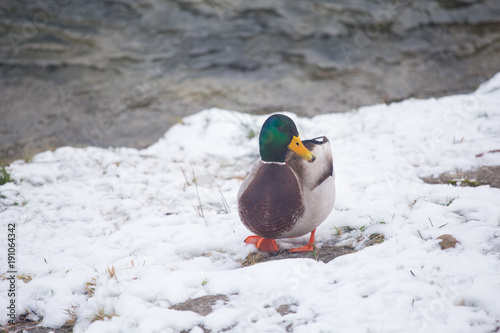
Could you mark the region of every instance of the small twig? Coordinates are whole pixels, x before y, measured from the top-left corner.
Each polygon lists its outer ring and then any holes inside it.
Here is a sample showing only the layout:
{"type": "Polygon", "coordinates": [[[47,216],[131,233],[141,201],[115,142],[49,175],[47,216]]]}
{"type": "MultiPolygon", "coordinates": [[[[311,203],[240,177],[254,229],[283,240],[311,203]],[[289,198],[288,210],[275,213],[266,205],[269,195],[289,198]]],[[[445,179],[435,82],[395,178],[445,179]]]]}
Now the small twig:
{"type": "Polygon", "coordinates": [[[489,153],[496,153],[500,152],[500,149],[497,149],[493,150],[489,150],[488,152],[484,153],[485,152],[475,155],[476,158],[482,157],[484,154],[489,153]]]}

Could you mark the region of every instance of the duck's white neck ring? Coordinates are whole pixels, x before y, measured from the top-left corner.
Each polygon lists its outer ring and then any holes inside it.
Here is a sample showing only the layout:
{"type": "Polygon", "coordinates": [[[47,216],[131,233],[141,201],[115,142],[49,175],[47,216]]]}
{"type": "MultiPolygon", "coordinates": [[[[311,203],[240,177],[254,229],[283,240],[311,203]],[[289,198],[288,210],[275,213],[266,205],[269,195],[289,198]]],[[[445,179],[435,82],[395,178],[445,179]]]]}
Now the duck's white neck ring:
{"type": "Polygon", "coordinates": [[[280,162],[266,161],[262,160],[263,163],[266,164],[272,164],[283,165],[287,164],[284,162],[280,162]]]}

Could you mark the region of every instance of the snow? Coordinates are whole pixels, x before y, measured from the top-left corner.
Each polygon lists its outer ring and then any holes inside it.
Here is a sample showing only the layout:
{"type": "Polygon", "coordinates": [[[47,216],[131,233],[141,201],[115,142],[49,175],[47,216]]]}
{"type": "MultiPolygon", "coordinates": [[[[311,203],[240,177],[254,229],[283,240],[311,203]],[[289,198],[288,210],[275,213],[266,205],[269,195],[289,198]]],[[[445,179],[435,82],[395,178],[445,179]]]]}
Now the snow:
{"type": "MultiPolygon", "coordinates": [[[[337,200],[334,211],[316,232],[316,246],[353,244],[359,252],[343,256],[325,264],[311,259],[287,259],[242,267],[241,262],[255,248],[242,242],[249,233],[238,219],[235,194],[259,153],[256,134],[267,115],[256,116],[217,109],[206,110],[182,120],[151,147],[141,150],[126,148],[78,148],[64,147],[36,155],[31,162],[17,161],[8,167],[15,182],[0,186],[0,224],[6,234],[7,223],[16,223],[18,275],[32,276],[31,282],[17,281],[17,312],[43,317],[42,326],[59,327],[76,315],[75,332],[202,332],[204,328],[212,331],[249,332],[419,332],[494,332],[500,325],[500,189],[483,186],[475,188],[425,184],[420,177],[490,165],[500,165],[500,154],[486,153],[500,147],[500,73],[470,94],[365,107],[348,113],[322,115],[309,119],[286,113],[296,121],[302,139],[325,135],[330,139],[335,157],[337,200]],[[176,311],[170,307],[193,298],[217,294],[228,295],[228,303],[218,302],[207,317],[188,311],[176,311]],[[454,249],[441,250],[436,237],[451,233],[459,242],[454,249]],[[383,233],[387,241],[367,248],[364,241],[372,233],[383,233]],[[283,304],[291,306],[283,316],[277,310],[283,304]],[[353,230],[337,236],[337,228],[353,230]]],[[[8,280],[0,280],[0,298],[3,309],[7,302],[8,280]]],[[[307,242],[309,234],[298,239],[278,241],[282,247],[307,242]]],[[[8,317],[0,316],[0,325],[6,325],[8,317]]],[[[5,263],[7,251],[3,249],[0,258],[5,263]]],[[[0,244],[6,249],[6,238],[0,244]]]]}

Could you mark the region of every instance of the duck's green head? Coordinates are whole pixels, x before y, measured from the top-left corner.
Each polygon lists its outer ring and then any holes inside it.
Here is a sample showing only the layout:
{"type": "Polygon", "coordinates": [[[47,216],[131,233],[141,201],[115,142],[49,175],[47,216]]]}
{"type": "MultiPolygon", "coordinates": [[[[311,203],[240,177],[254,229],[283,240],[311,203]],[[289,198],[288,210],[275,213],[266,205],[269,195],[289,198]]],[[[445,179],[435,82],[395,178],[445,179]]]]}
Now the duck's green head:
{"type": "Polygon", "coordinates": [[[266,162],[285,162],[285,159],[288,149],[292,150],[292,151],[309,162],[313,162],[316,158],[303,144],[300,139],[295,123],[287,116],[279,114],[275,114],[270,116],[265,122],[262,127],[259,138],[259,142],[261,159],[266,162]]]}

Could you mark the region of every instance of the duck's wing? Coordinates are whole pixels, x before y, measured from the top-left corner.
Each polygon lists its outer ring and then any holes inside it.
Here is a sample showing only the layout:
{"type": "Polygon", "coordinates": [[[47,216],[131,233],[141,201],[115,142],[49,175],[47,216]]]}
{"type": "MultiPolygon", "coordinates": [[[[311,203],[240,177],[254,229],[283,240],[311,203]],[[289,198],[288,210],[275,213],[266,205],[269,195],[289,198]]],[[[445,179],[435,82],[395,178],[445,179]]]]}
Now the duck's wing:
{"type": "Polygon", "coordinates": [[[287,155],[286,163],[293,169],[301,181],[303,188],[307,188],[312,191],[319,186],[330,177],[335,177],[333,165],[333,159],[329,141],[325,136],[302,141],[305,147],[311,151],[316,157],[315,162],[309,163],[291,151],[287,155]]]}

